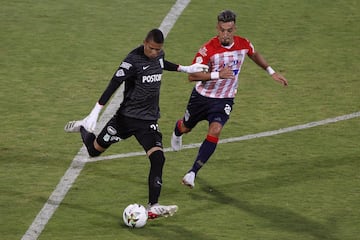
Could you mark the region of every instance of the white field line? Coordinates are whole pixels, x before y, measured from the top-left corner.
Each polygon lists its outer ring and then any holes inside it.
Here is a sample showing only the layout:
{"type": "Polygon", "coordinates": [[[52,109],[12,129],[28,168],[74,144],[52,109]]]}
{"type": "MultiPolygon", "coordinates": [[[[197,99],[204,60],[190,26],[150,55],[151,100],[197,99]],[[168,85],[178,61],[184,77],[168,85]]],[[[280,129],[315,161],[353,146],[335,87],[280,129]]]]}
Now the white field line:
{"type": "MultiPolygon", "coordinates": [[[[21,239],[23,240],[37,240],[48,222],[61,203],[67,193],[81,172],[85,164],[89,158],[84,146],[80,148],[78,154],[74,158],[70,166],[67,170],[55,189],[28,229],[21,239]]],[[[159,28],[163,31],[165,37],[168,33],[174,25],[177,19],[190,2],[190,0],[177,0],[166,17],[164,19],[159,28]]],[[[102,128],[115,112],[123,98],[123,87],[118,90],[105,110],[100,119],[97,127],[97,131],[102,128]]]]}
{"type": "MultiPolygon", "coordinates": [[[[266,137],[280,134],[295,131],[314,127],[318,126],[350,119],[360,117],[360,112],[353,113],[336,117],[308,123],[280,129],[276,130],[247,135],[239,137],[229,138],[220,140],[219,143],[228,143],[241,141],[248,140],[256,138],[266,137]]],[[[106,160],[110,160],[129,157],[145,155],[144,151],[139,152],[132,152],[120,154],[90,158],[89,157],[88,162],[94,162],[106,160]]],[[[196,148],[200,147],[201,143],[192,143],[194,144],[183,145],[183,149],[189,149],[196,148]]],[[[169,152],[174,151],[170,148],[165,148],[164,151],[169,152]]]]}

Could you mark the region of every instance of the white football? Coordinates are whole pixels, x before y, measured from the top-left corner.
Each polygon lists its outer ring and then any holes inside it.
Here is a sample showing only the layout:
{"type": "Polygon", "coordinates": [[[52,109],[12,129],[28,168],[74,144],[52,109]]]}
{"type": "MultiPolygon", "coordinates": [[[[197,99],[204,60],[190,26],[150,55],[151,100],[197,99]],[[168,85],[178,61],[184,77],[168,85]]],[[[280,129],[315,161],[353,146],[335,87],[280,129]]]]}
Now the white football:
{"type": "Polygon", "coordinates": [[[146,208],[142,205],[135,203],[133,204],[131,204],[126,207],[123,212],[123,220],[126,226],[133,228],[139,228],[143,227],[147,223],[148,215],[146,208]]]}

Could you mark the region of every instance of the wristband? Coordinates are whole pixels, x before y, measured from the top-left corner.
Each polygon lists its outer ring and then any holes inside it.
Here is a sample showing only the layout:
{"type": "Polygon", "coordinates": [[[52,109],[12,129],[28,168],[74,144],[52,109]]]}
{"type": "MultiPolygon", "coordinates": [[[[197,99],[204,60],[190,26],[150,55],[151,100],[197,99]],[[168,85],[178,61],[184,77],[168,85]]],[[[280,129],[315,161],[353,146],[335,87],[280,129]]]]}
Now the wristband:
{"type": "Polygon", "coordinates": [[[219,79],[219,72],[211,72],[211,74],[210,78],[213,79],[219,79]]]}
{"type": "Polygon", "coordinates": [[[266,70],[269,75],[272,75],[276,72],[271,68],[273,67],[269,66],[266,68],[266,70]]]}

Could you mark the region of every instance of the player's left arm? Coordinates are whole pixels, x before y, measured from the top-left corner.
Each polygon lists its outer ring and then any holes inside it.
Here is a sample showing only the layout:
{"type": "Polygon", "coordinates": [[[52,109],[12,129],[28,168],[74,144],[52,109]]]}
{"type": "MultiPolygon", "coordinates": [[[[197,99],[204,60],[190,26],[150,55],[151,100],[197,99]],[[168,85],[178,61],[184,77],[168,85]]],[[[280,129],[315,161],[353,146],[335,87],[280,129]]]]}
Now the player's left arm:
{"type": "Polygon", "coordinates": [[[274,70],[267,62],[262,55],[258,52],[254,52],[252,55],[248,55],[250,59],[263,69],[267,71],[270,76],[276,81],[283,85],[283,86],[287,86],[288,84],[288,82],[286,78],[282,75],[274,70]]]}
{"type": "Polygon", "coordinates": [[[195,63],[191,65],[187,66],[185,66],[173,63],[166,60],[164,60],[164,70],[171,71],[175,71],[187,73],[191,73],[202,72],[207,71],[209,67],[206,65],[198,63],[195,63]]]}

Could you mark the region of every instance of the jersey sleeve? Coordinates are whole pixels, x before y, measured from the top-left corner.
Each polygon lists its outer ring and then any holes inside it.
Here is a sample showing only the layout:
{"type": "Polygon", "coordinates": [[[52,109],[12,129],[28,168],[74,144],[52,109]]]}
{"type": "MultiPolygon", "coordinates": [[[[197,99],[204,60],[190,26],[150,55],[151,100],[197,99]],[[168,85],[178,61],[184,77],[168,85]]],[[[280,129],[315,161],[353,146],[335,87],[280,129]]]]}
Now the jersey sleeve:
{"type": "Polygon", "coordinates": [[[199,49],[194,58],[192,63],[199,63],[203,64],[208,65],[209,61],[210,61],[208,49],[207,44],[205,44],[199,49]]]}
{"type": "Polygon", "coordinates": [[[179,66],[178,64],[173,63],[166,60],[164,60],[164,70],[171,71],[177,71],[177,70],[179,66]]]}
{"type": "Polygon", "coordinates": [[[255,49],[252,43],[247,39],[245,39],[246,43],[248,47],[248,51],[247,55],[250,56],[251,56],[255,53],[255,49]]]}
{"type": "Polygon", "coordinates": [[[135,69],[129,58],[126,58],[120,65],[116,72],[114,74],[107,87],[101,96],[98,102],[101,105],[105,105],[109,100],[113,94],[125,80],[129,78],[135,74],[135,69]]]}

